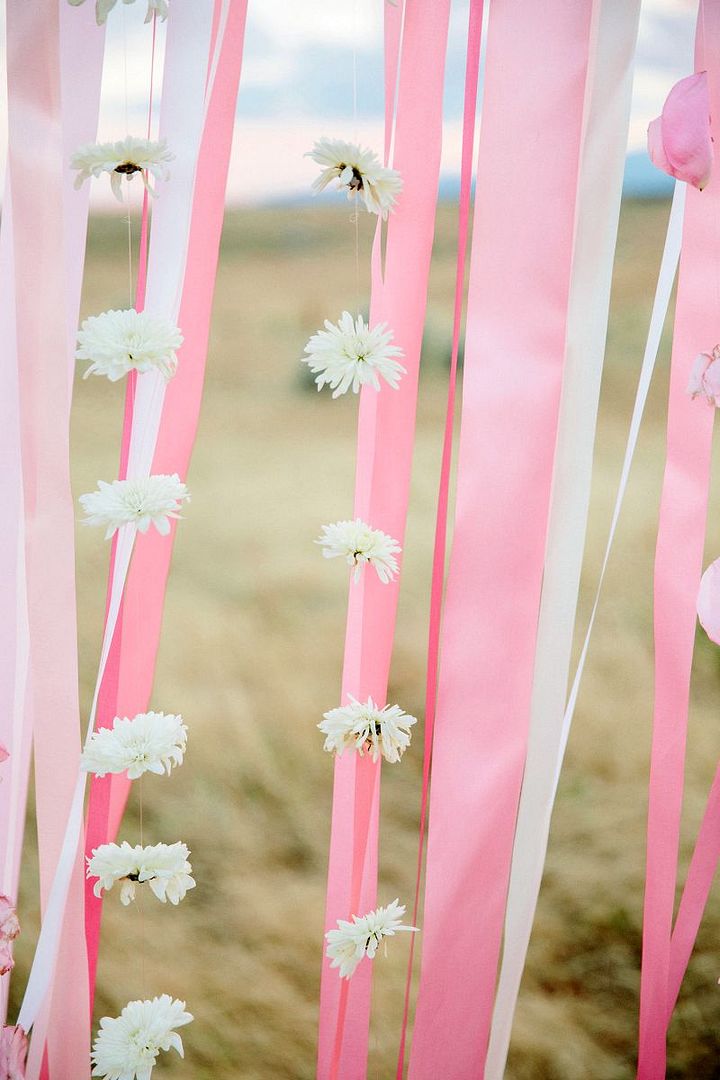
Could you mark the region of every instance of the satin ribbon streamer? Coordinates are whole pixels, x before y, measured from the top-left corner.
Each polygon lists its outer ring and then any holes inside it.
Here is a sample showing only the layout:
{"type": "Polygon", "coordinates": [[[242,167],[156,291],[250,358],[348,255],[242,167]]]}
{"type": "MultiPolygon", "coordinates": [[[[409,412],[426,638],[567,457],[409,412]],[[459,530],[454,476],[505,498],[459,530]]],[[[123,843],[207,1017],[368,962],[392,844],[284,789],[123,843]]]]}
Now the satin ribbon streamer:
{"type": "MultiPolygon", "coordinates": [[[[695,356],[716,344],[719,311],[718,226],[720,219],[720,179],[715,171],[704,191],[688,188],[677,296],[667,424],[667,455],[661,502],[655,562],[654,615],[655,649],[655,701],[649,787],[647,865],[643,928],[638,1076],[642,1080],[659,1080],[665,1075],[668,1010],[674,991],[670,985],[671,939],[683,792],[690,681],[696,622],[696,602],[701,573],[707,512],[713,419],[714,411],[691,399],[686,390],[695,356]]],[[[720,8],[715,3],[703,7],[702,33],[698,33],[697,68],[707,68],[712,130],[720,113],[720,8]]]]}
{"type": "MultiPolygon", "coordinates": [[[[416,927],[418,919],[435,716],[441,616],[445,569],[448,510],[455,413],[458,361],[465,284],[474,146],[483,16],[483,0],[472,0],[469,4],[460,188],[458,214],[458,242],[451,356],[437,508],[432,570],[429,622],[424,728],[424,748],[416,880],[412,913],[410,924],[416,927]]],[[[413,934],[410,942],[401,1033],[397,1069],[397,1080],[403,1077],[411,992],[415,939],[413,934]]]]}
{"type": "Polygon", "coordinates": [[[412,1080],[460,1080],[483,1073],[488,1040],[516,815],[530,714],[533,666],[563,365],[583,112],[591,33],[591,2],[568,4],[559,0],[537,6],[509,0],[490,9],[467,322],[455,529],[444,615],[431,792],[421,976],[409,1074],[412,1080]]]}
{"type": "Polygon", "coordinates": [[[529,740],[516,828],[506,912],[503,951],[485,1074],[486,1080],[503,1080],[514,1012],[521,981],[546,854],[566,700],[568,676],[590,494],[596,422],[605,347],[632,88],[633,65],[640,5],[638,0],[604,0],[595,13],[598,19],[597,44],[588,85],[568,318],[567,344],[535,662],[529,740]]]}
{"type": "MultiPolygon", "coordinates": [[[[29,717],[33,716],[42,905],[47,916],[51,881],[63,842],[63,825],[71,803],[79,753],[74,581],[74,515],[69,479],[68,428],[73,366],[69,330],[77,324],[88,194],[71,193],[67,180],[69,145],[92,139],[96,130],[103,38],[82,53],[87,79],[81,86],[76,77],[79,38],[87,32],[87,12],[71,27],[72,13],[49,1],[30,4],[9,0],[7,8],[8,65],[9,159],[14,247],[20,414],[24,488],[30,681],[25,720],[14,727],[21,740],[12,792],[14,860],[20,845],[29,717]]],[[[89,1029],[86,982],[81,975],[52,1000],[50,1019],[62,1027],[62,1037],[49,1039],[48,1059],[57,1075],[86,1076],[89,1029]]],[[[82,952],[82,865],[77,843],[69,855],[72,876],[71,899],[65,920],[59,920],[60,964],[68,967],[82,952]]],[[[45,1045],[41,1030],[28,1065],[28,1077],[36,1077],[45,1045]]]]}
{"type": "MultiPolygon", "coordinates": [[[[419,363],[434,226],[442,131],[441,105],[449,10],[449,0],[439,0],[432,4],[408,4],[401,33],[402,9],[386,6],[386,106],[394,99],[396,67],[388,43],[402,41],[394,136],[394,164],[405,180],[402,195],[388,222],[384,283],[380,271],[379,243],[374,246],[371,323],[386,321],[406,354],[403,363],[407,370],[397,391],[362,389],[359,414],[355,514],[403,542],[410,480],[419,363]]],[[[379,768],[370,758],[347,754],[336,760],[325,927],[374,907],[376,893],[379,768]]],[[[385,703],[398,593],[398,581],[383,586],[370,568],[358,584],[350,586],[342,693],[365,701],[370,694],[378,704],[385,703]]],[[[324,957],[321,985],[318,1073],[320,1079],[364,1080],[367,1065],[371,964],[362,963],[349,983],[343,983],[324,957]]]]}

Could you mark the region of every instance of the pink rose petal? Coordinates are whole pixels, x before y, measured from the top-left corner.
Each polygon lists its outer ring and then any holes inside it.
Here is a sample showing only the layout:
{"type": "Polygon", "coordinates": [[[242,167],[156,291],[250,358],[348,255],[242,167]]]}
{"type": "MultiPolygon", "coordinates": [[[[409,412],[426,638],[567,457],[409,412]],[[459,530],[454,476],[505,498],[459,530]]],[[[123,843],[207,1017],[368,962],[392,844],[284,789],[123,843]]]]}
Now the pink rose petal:
{"type": "Polygon", "coordinates": [[[660,117],[652,121],[648,128],[648,151],[653,164],[673,177],[685,181],[702,190],[710,178],[713,160],[713,146],[710,131],[710,109],[707,73],[703,71],[680,80],[671,90],[666,100],[660,117]]]}
{"type": "Polygon", "coordinates": [[[713,562],[706,570],[702,577],[697,602],[697,612],[700,623],[710,639],[720,645],[720,559],[713,562]]]}
{"type": "MultiPolygon", "coordinates": [[[[0,938],[0,976],[3,976],[13,969],[14,963],[10,939],[0,938]]],[[[0,1080],[3,1075],[0,1071],[0,1080]]]]}
{"type": "Polygon", "coordinates": [[[712,353],[704,352],[699,354],[695,359],[686,392],[693,398],[701,396],[711,405],[720,408],[720,346],[715,346],[712,353]]]}
{"type": "Polygon", "coordinates": [[[11,940],[17,937],[20,932],[20,925],[17,916],[15,907],[10,898],[0,893],[0,938],[11,940]]]}
{"type": "Polygon", "coordinates": [[[0,1080],[24,1080],[26,1073],[25,1067],[28,1045],[27,1036],[20,1026],[7,1026],[0,1030],[0,1080]]]}

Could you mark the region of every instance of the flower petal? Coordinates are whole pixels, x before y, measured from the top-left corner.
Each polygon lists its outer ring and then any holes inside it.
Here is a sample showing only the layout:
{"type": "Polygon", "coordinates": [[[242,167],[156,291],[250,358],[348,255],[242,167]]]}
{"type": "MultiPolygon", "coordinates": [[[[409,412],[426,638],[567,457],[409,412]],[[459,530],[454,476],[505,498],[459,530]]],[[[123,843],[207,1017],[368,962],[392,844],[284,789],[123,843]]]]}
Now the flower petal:
{"type": "Polygon", "coordinates": [[[673,177],[685,181],[702,190],[709,180],[713,162],[713,149],[710,131],[710,107],[707,74],[704,70],[681,80],[670,90],[660,117],[650,123],[648,130],[648,151],[653,164],[673,177]]]}
{"type": "Polygon", "coordinates": [[[716,644],[720,644],[720,559],[713,562],[706,570],[702,577],[697,602],[697,610],[699,621],[709,638],[716,644]]]}

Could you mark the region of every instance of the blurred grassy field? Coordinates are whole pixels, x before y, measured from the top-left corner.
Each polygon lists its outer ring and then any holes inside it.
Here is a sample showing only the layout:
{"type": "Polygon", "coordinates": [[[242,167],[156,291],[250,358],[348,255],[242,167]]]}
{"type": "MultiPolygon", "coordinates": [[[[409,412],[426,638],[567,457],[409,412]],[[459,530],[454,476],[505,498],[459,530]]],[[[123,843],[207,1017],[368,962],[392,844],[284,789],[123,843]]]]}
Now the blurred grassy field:
{"type": "MultiPolygon", "coordinates": [[[[189,481],[194,498],[178,531],[153,706],[183,713],[191,730],[187,764],[170,779],[150,778],[145,784],[145,842],[186,840],[199,886],[177,910],[146,901],[144,938],[137,911],[122,909],[115,893],[106,900],[97,1012],[115,1014],[128,998],[167,992],[186,999],[197,1020],[185,1032],[186,1060],[167,1054],[157,1073],[185,1080],[309,1080],[313,1075],[332,766],[314,724],[339,698],[347,578],[340,565],[324,563],[312,542],[321,523],[351,514],[357,401],[316,394],[302,378],[298,359],[310,332],[354,302],[353,230],[347,209],[312,208],[231,212],[225,230],[201,423],[189,481]]],[[[560,791],[542,894],[517,1016],[508,1076],[514,1080],[624,1080],[634,1075],[651,691],[651,571],[663,451],[667,348],[653,389],[592,648],[560,791]]],[[[454,212],[440,208],[418,410],[417,444],[390,698],[422,716],[427,601],[454,277],[454,212]]],[[[626,205],[622,219],[580,619],[585,626],[614,498],[668,211],[665,203],[626,205]]],[[[670,1033],[670,1077],[720,1077],[720,905],[712,898],[670,1033]]],[[[383,770],[380,897],[412,897],[422,743],[418,734],[402,766],[383,770]]],[[[683,869],[720,750],[720,666],[715,649],[698,636],[689,747],[683,869]]],[[[74,480],[76,495],[115,475],[122,391],[98,379],[77,383],[73,428],[74,480]]],[[[79,631],[83,703],[87,708],[98,654],[108,551],[98,531],[78,529],[79,631]]],[[[407,943],[398,939],[376,965],[369,1077],[393,1077],[407,943]]],[[[126,303],[123,224],[119,218],[92,223],[84,304],[86,314],[126,303]]],[[[120,836],[138,842],[137,792],[120,836]]],[[[16,987],[23,985],[32,936],[21,937],[16,987]]],[[[712,514],[708,557],[720,550],[719,514],[712,514]]],[[[370,242],[370,220],[363,220],[363,263],[370,242]]],[[[31,907],[32,867],[25,883],[31,907]]]]}

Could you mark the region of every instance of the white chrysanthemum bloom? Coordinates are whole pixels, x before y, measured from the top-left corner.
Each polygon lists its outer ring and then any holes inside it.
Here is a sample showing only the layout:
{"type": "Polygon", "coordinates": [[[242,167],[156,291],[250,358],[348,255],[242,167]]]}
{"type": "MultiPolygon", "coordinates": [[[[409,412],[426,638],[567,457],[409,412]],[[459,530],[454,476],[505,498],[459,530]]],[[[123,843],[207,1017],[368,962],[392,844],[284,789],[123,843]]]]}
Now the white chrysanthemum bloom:
{"type": "Polygon", "coordinates": [[[338,188],[346,188],[348,199],[360,196],[369,212],[378,214],[385,220],[393,207],[402,187],[402,178],[396,170],[383,166],[374,151],[346,141],[323,138],[316,142],[312,150],[306,154],[324,169],[312,186],[313,193],[318,193],[334,180],[338,180],[338,188]]]}
{"type": "Polygon", "coordinates": [[[325,319],[325,330],[321,330],[311,337],[304,350],[307,355],[301,358],[317,376],[315,380],[319,391],[327,383],[333,391],[332,397],[336,398],[351,389],[356,394],[361,386],[368,383],[380,391],[380,375],[393,389],[397,389],[400,377],[407,371],[398,361],[404,354],[401,348],[391,344],[393,336],[384,323],[369,327],[360,314],[355,321],[349,312],[345,311],[336,325],[325,319]]]}
{"type": "Polygon", "coordinates": [[[378,707],[370,696],[365,704],[349,695],[349,704],[324,712],[324,719],[317,726],[326,736],[323,750],[341,755],[346,748],[355,749],[361,756],[367,750],[376,762],[380,754],[390,763],[398,763],[411,741],[410,728],[418,722],[415,717],[406,713],[397,705],[378,707]]]}
{"type": "Polygon", "coordinates": [[[168,900],[175,906],[185,897],[187,891],[195,887],[187,846],[180,841],[170,845],[161,843],[149,846],[131,845],[124,841],[120,845],[113,843],[104,844],[93,850],[92,857],[88,859],[87,878],[97,877],[93,890],[97,898],[102,895],[103,890],[108,891],[118,882],[122,882],[120,896],[122,904],[127,905],[134,900],[137,884],[147,883],[157,898],[164,903],[168,900]]]}
{"type": "MultiPolygon", "coordinates": [[[[147,23],[156,15],[165,20],[168,14],[168,0],[148,0],[148,6],[145,21],[147,23]]],[[[99,26],[104,24],[110,11],[114,8],[117,0],[96,0],[96,21],[99,26]]],[[[85,0],[68,0],[72,6],[80,6],[85,0]]],[[[130,4],[134,0],[123,0],[123,3],[130,4]]]]}
{"type": "Polygon", "coordinates": [[[112,190],[118,200],[122,201],[122,190],[121,183],[124,175],[129,181],[138,172],[149,193],[155,195],[148,179],[149,174],[156,179],[168,180],[170,174],[167,165],[175,156],[169,151],[165,140],[156,141],[128,136],[123,140],[112,143],[86,144],[78,148],[71,158],[71,167],[79,171],[74,185],[78,189],[86,179],[109,173],[112,190]]]}
{"type": "Polygon", "coordinates": [[[78,332],[78,346],[75,358],[80,361],[91,361],[91,365],[84,373],[84,379],[93,374],[107,377],[109,381],[116,382],[133,369],[142,373],[157,369],[168,381],[177,371],[177,350],[183,343],[182,332],[169,318],[132,309],[110,310],[86,319],[78,332]]]}
{"type": "Polygon", "coordinates": [[[180,1056],[184,1056],[182,1040],[175,1030],[191,1022],[194,1018],[186,1009],[184,1002],[164,994],[151,1000],[138,1000],[129,1002],[117,1018],[102,1017],[92,1051],[93,1077],[100,1077],[106,1080],[149,1080],[159,1053],[175,1049],[180,1056]]]}
{"type": "Polygon", "coordinates": [[[163,537],[170,532],[170,519],[179,519],[182,502],[190,499],[190,493],[177,474],[170,475],[158,474],[139,479],[116,480],[111,483],[98,480],[98,490],[81,496],[79,501],[86,515],[84,524],[106,527],[105,539],[110,538],[122,525],[135,524],[140,532],[146,533],[152,523],[163,537]]]}
{"type": "Polygon", "coordinates": [[[81,769],[101,777],[109,773],[116,774],[127,771],[128,779],[135,780],[146,772],[169,775],[173,767],[182,765],[186,749],[188,730],[181,715],[150,712],[137,714],[133,719],[115,717],[113,726],[100,728],[93,732],[82,753],[81,769]]]}
{"type": "Polygon", "coordinates": [[[372,960],[382,939],[393,936],[398,932],[417,932],[418,928],[403,925],[401,921],[406,909],[397,898],[387,906],[378,908],[361,917],[352,916],[352,923],[341,919],[337,920],[337,929],[331,929],[325,935],[327,943],[326,955],[331,961],[331,967],[340,969],[340,977],[349,979],[354,973],[361,960],[366,956],[372,960]]]}
{"type": "Polygon", "coordinates": [[[398,565],[395,554],[401,551],[400,545],[390,536],[380,530],[374,529],[358,518],[354,520],[342,521],[323,526],[323,533],[315,542],[323,548],[323,557],[328,558],[344,557],[349,566],[355,566],[354,579],[357,582],[366,562],[373,566],[381,582],[385,584],[392,580],[398,571],[398,565]]]}

